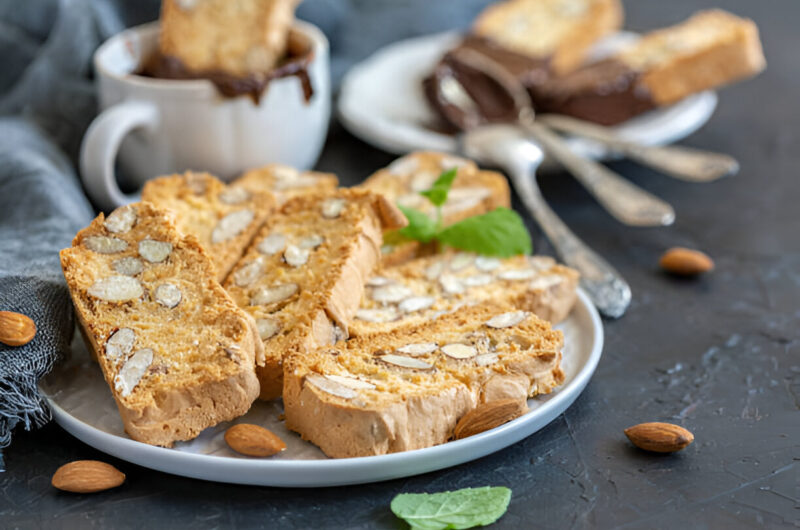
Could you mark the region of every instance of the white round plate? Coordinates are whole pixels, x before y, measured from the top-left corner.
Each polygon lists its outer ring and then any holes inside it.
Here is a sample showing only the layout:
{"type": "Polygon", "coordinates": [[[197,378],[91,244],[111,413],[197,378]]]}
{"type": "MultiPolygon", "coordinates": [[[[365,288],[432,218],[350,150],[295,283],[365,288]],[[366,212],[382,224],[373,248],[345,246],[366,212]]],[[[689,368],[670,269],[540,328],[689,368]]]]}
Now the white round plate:
{"type": "Polygon", "coordinates": [[[228,448],[224,441],[224,432],[232,423],[224,423],[205,430],[194,441],[178,443],[171,450],[131,440],[125,433],[114,401],[97,365],[90,358],[80,338],[74,342],[72,359],[61,364],[39,385],[47,397],[57,423],[74,436],[101,451],[138,465],[182,476],[220,482],[268,486],[313,487],[368,483],[414,475],[445,468],[479,458],[504,448],[541,429],[569,407],[586,386],[600,359],[603,342],[603,328],[597,312],[584,293],[579,291],[578,302],[568,318],[558,326],[565,333],[562,367],[566,376],[565,384],[549,395],[528,400],[530,412],[515,420],[489,431],[464,439],[429,448],[387,455],[342,459],[328,459],[319,449],[288,430],[278,417],[282,410],[280,402],[256,402],[248,413],[235,421],[263,425],[279,435],[287,444],[287,450],[271,458],[250,458],[239,455],[228,448]]]}
{"type": "MultiPolygon", "coordinates": [[[[426,100],[422,88],[422,81],[432,70],[440,58],[460,40],[460,33],[447,32],[399,41],[383,48],[348,71],[342,83],[338,103],[339,116],[344,125],[354,134],[366,142],[389,152],[400,155],[416,150],[433,150],[456,153],[458,147],[456,137],[429,128],[437,119],[426,100]]],[[[673,142],[688,136],[708,121],[716,106],[717,98],[715,92],[708,91],[693,95],[671,106],[648,112],[614,128],[622,137],[647,145],[659,145],[673,142]]],[[[593,59],[601,58],[637,39],[638,35],[628,32],[619,32],[598,43],[589,56],[593,59]]],[[[584,140],[569,139],[576,154],[597,159],[607,158],[609,154],[597,144],[584,140]]]]}

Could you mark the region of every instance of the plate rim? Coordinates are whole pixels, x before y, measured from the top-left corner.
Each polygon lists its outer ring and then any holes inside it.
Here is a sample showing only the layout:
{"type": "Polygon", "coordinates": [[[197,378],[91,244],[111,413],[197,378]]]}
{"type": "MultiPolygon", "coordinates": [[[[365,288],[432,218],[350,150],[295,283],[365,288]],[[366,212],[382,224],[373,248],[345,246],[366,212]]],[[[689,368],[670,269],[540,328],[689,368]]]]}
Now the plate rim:
{"type": "Polygon", "coordinates": [[[40,384],[39,388],[51,408],[55,421],[70,434],[93,448],[131,463],[155,470],[186,477],[232,484],[285,487],[325,487],[379,482],[439,470],[481,458],[510,446],[540,430],[569,408],[585,388],[595,371],[601,357],[604,343],[604,331],[601,318],[585,292],[579,288],[575,309],[588,312],[593,340],[588,358],[573,379],[554,396],[533,411],[494,429],[471,437],[431,447],[384,455],[335,459],[279,460],[254,459],[186,452],[150,445],[103,431],[71,415],[60,406],[40,384]],[[403,472],[392,472],[398,463],[403,463],[403,472]],[[384,471],[380,473],[369,473],[373,468],[384,471]]]}
{"type": "MultiPolygon", "coordinates": [[[[351,67],[342,79],[335,107],[336,117],[352,135],[373,146],[395,155],[403,155],[410,151],[425,149],[456,153],[458,144],[453,137],[432,131],[425,133],[424,145],[405,138],[412,129],[404,125],[397,130],[390,132],[385,125],[391,120],[375,120],[370,113],[363,112],[350,95],[356,91],[352,87],[360,74],[375,63],[384,60],[384,56],[404,46],[426,41],[444,41],[457,38],[461,33],[457,31],[444,31],[411,37],[387,44],[351,67]]],[[[673,143],[691,135],[708,122],[716,109],[718,97],[715,91],[708,90],[691,95],[672,105],[656,110],[662,114],[645,113],[613,127],[623,137],[629,140],[641,139],[644,145],[661,145],[673,143]],[[692,104],[696,107],[694,116],[689,119],[679,113],[682,123],[680,130],[658,134],[646,133],[641,137],[641,127],[654,126],[664,128],[666,123],[677,122],[673,109],[692,104]],[[647,124],[648,116],[652,116],[652,125],[647,124]]],[[[586,140],[567,137],[567,141],[579,154],[598,160],[612,160],[619,157],[596,143],[586,140]]],[[[623,39],[640,36],[637,32],[619,31],[610,36],[623,39]]],[[[557,167],[556,163],[547,163],[544,167],[557,167]]],[[[421,127],[412,133],[419,134],[421,127]]]]}

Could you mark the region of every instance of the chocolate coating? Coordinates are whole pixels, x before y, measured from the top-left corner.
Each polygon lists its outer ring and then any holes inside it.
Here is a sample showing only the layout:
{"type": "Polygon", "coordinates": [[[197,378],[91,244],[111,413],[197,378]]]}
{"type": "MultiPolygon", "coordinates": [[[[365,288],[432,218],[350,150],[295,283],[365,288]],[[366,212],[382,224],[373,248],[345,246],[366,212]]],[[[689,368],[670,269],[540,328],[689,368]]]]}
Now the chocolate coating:
{"type": "Polygon", "coordinates": [[[213,83],[222,96],[230,98],[247,95],[257,104],[271,81],[280,78],[295,76],[300,80],[306,102],[313,96],[313,89],[308,72],[308,68],[314,56],[310,44],[305,42],[297,34],[290,34],[288,54],[271,71],[254,73],[244,77],[236,76],[219,70],[205,71],[191,71],[178,58],[164,55],[158,52],[147,58],[135,75],[155,78],[180,80],[195,79],[207,79],[213,83]]]}

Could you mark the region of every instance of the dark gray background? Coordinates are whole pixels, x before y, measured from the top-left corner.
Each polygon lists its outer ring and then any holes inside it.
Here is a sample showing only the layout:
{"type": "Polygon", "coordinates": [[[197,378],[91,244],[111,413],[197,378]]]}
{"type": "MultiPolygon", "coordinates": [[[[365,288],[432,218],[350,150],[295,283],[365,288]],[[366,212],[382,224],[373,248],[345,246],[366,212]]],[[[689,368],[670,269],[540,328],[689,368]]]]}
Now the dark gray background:
{"type": "MultiPolygon", "coordinates": [[[[477,461],[436,473],[371,485],[305,490],[248,487],[209,483],[163,474],[111,458],[77,441],[54,424],[30,434],[19,429],[5,456],[8,471],[0,476],[0,527],[93,528],[207,528],[218,527],[315,528],[402,528],[387,507],[399,492],[436,491],[470,486],[505,485],[513,489],[512,503],[497,528],[768,528],[800,526],[800,413],[800,185],[797,181],[800,158],[800,3],[795,0],[749,1],[626,1],[628,28],[645,30],[676,22],[697,9],[716,5],[757,20],[770,67],[759,78],[721,91],[719,109],[709,124],[684,143],[688,145],[732,153],[742,162],[739,176],[712,184],[691,186],[622,161],[611,166],[676,206],[676,225],[661,229],[628,229],[611,220],[567,174],[546,175],[540,179],[547,200],[577,233],[610,260],[631,283],[635,298],[625,318],[607,322],[604,354],[594,378],[574,406],[542,431],[507,449],[477,461]],[[53,491],[48,481],[57,467],[73,459],[100,459],[113,463],[129,476],[124,487],[89,497],[53,491]],[[625,427],[644,421],[671,421],[693,430],[697,441],[685,451],[671,456],[650,455],[632,448],[621,433],[625,427]],[[698,280],[680,280],[660,274],[656,263],[662,251],[673,244],[698,248],[715,257],[717,270],[698,280]]],[[[349,14],[344,1],[308,0],[299,14],[319,22],[332,38],[335,75],[382,44],[407,36],[466,25],[483,1],[363,1],[349,14]]],[[[337,172],[346,184],[353,184],[393,158],[355,139],[335,123],[318,168],[337,172]]],[[[131,8],[130,22],[154,16],[153,8],[131,8]]],[[[538,252],[552,251],[531,224],[538,252]]]]}

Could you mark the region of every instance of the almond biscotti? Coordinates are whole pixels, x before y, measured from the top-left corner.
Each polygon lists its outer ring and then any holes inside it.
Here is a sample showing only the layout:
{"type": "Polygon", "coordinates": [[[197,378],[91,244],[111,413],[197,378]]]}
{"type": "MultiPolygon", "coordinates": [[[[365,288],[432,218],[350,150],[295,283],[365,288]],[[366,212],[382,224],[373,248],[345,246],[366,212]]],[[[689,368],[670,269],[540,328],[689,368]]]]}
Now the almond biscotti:
{"type": "Polygon", "coordinates": [[[752,76],[765,68],[765,61],[757,28],[753,21],[741,18],[721,10],[711,10],[697,13],[683,23],[647,34],[635,43],[609,58],[537,87],[533,94],[537,110],[570,115],[575,117],[608,125],[619,123],[647,110],[673,103],[689,95],[752,76]]]}
{"type": "Polygon", "coordinates": [[[163,55],[180,61],[188,71],[208,74],[221,73],[236,77],[244,77],[254,74],[263,74],[273,68],[286,52],[288,32],[294,18],[294,11],[298,0],[163,0],[161,14],[160,50],[163,55]]]}
{"type": "Polygon", "coordinates": [[[338,179],[335,174],[313,171],[301,171],[293,167],[281,164],[270,164],[266,166],[249,170],[232,182],[232,186],[241,187],[254,192],[267,192],[272,194],[280,206],[289,199],[304,194],[330,192],[335,190],[338,186],[338,179]]]}
{"type": "Polygon", "coordinates": [[[259,385],[254,371],[256,360],[264,355],[253,320],[237,306],[216,280],[213,266],[205,251],[193,236],[181,236],[167,213],[148,203],[138,203],[119,208],[106,218],[102,214],[76,235],[72,246],[60,252],[63,271],[87,345],[96,357],[117,404],[126,431],[133,439],[154,445],[171,446],[175,441],[192,439],[207,427],[244,415],[258,395],[259,385]]]}
{"type": "Polygon", "coordinates": [[[558,75],[571,71],[581,65],[590,47],[601,38],[620,28],[623,20],[623,9],[620,0],[510,0],[490,5],[476,18],[472,30],[474,35],[484,38],[506,49],[545,63],[548,69],[558,75]]]}
{"type": "MultiPolygon", "coordinates": [[[[360,187],[380,193],[396,204],[417,209],[431,216],[435,215],[435,206],[419,193],[430,188],[443,172],[456,168],[457,174],[442,210],[443,225],[448,225],[472,216],[488,212],[498,207],[510,207],[510,193],[507,179],[498,172],[480,170],[472,161],[444,153],[420,151],[412,153],[396,160],[387,167],[376,172],[365,180],[360,187]]],[[[429,254],[435,250],[431,245],[422,245],[417,242],[390,243],[383,247],[383,266],[397,265],[415,257],[429,254]]]]}
{"type": "Polygon", "coordinates": [[[275,198],[268,192],[226,185],[209,174],[189,172],[148,180],[142,191],[142,199],[169,210],[177,227],[182,233],[194,235],[208,252],[217,271],[217,279],[222,282],[249,244],[262,224],[275,208],[275,198]]]}
{"type": "Polygon", "coordinates": [[[577,271],[557,264],[553,258],[546,256],[521,256],[505,259],[492,258],[457,252],[436,255],[415,260],[400,266],[384,269],[367,281],[367,287],[360,306],[349,329],[352,336],[386,333],[428,322],[462,307],[490,300],[507,304],[532,313],[555,324],[567,316],[576,300],[578,277],[577,271]]]}
{"type": "Polygon", "coordinates": [[[281,396],[284,357],[291,352],[306,352],[322,345],[331,344],[347,336],[349,325],[361,299],[365,282],[378,264],[383,231],[403,227],[407,221],[401,212],[383,197],[365,190],[342,189],[332,193],[300,196],[288,201],[277,214],[269,219],[224,284],[236,303],[255,318],[261,338],[264,342],[266,361],[257,367],[262,399],[273,399],[281,396]]]}
{"type": "Polygon", "coordinates": [[[494,304],[470,307],[420,326],[378,336],[356,338],[304,355],[290,355],[286,360],[283,398],[287,426],[318,446],[330,457],[353,457],[383,454],[423,448],[443,443],[452,437],[457,421],[480,404],[503,399],[522,399],[550,392],[565,380],[560,365],[563,334],[530,313],[494,304]]]}

